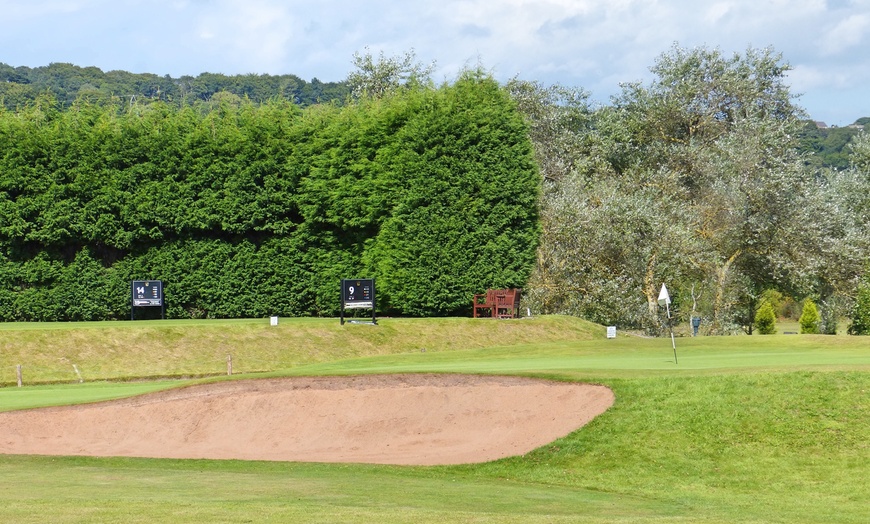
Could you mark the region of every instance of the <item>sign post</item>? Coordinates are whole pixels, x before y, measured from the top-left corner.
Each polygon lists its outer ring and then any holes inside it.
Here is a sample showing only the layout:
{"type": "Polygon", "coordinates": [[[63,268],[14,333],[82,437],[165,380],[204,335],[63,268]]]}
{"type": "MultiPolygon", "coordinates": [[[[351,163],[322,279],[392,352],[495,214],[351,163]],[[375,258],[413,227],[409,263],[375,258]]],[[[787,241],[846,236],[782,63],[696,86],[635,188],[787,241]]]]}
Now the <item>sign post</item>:
{"type": "Polygon", "coordinates": [[[677,360],[677,356],[670,312],[669,305],[671,302],[669,294],[665,284],[663,284],[657,301],[660,306],[664,305],[666,308],[669,328],[675,360],[675,364],[678,364],[677,360]]]}
{"type": "Polygon", "coordinates": [[[375,283],[374,279],[341,279],[341,298],[340,321],[342,325],[345,323],[345,309],[370,309],[372,313],[372,319],[370,323],[373,325],[377,324],[375,309],[376,304],[375,297],[375,283]]]}
{"type": "Polygon", "coordinates": [[[131,320],[135,320],[135,307],[161,307],[161,319],[165,319],[165,307],[163,289],[163,282],[159,280],[150,280],[146,281],[132,281],[131,288],[131,320]]]}

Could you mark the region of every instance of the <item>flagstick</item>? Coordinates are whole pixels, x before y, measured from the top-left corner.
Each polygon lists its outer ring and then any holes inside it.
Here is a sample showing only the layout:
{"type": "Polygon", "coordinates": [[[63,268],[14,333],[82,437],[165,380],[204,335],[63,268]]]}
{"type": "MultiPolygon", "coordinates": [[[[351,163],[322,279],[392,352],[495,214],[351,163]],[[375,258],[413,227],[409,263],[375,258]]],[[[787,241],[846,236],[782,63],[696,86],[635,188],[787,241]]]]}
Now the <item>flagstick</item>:
{"type": "Polygon", "coordinates": [[[672,345],[674,353],[675,360],[675,364],[678,364],[675,343],[674,335],[672,325],[671,317],[669,309],[669,304],[666,304],[666,308],[667,312],[670,334],[672,341],[672,345]]]}
{"type": "Polygon", "coordinates": [[[665,284],[663,282],[657,301],[659,306],[664,305],[666,306],[668,321],[668,323],[672,341],[672,346],[674,351],[675,363],[677,365],[677,357],[672,323],[669,305],[671,301],[665,284]]]}

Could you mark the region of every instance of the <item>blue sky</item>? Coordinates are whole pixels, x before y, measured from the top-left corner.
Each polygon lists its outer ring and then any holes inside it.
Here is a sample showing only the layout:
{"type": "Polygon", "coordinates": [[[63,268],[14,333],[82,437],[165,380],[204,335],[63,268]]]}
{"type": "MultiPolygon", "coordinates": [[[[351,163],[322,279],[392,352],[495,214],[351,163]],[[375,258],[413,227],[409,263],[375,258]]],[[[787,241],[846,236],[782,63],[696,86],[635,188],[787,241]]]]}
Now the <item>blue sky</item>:
{"type": "Polygon", "coordinates": [[[793,93],[801,95],[798,101],[814,119],[841,126],[870,114],[870,0],[468,0],[464,1],[308,0],[157,0],[0,0],[0,62],[15,66],[38,67],[54,62],[175,77],[210,72],[232,75],[249,73],[294,74],[307,80],[342,81],[352,68],[352,54],[366,50],[395,57],[413,49],[420,63],[436,62],[435,80],[452,80],[462,67],[481,65],[501,81],[517,76],[524,79],[582,87],[596,100],[606,104],[622,82],[649,80],[649,66],[673,45],[717,47],[728,54],[772,45],[794,69],[788,74],[793,93]]]}

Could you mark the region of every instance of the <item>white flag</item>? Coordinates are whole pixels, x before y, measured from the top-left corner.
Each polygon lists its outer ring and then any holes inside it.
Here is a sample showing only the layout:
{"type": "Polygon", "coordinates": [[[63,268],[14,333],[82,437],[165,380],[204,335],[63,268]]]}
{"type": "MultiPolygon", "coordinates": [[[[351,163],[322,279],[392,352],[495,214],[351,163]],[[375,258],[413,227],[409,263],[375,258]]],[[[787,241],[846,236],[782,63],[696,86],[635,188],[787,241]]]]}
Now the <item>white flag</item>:
{"type": "Polygon", "coordinates": [[[661,307],[661,305],[669,305],[671,302],[666,286],[663,283],[660,293],[658,297],[658,303],[661,307]]]}

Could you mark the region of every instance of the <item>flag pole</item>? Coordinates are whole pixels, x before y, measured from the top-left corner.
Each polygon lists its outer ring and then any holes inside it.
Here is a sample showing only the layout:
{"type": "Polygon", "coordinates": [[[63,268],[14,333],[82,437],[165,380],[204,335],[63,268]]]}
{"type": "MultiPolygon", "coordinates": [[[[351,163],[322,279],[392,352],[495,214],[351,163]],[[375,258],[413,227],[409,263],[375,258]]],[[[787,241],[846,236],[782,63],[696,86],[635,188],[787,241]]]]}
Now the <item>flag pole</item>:
{"type": "Polygon", "coordinates": [[[675,344],[675,340],[673,330],[673,325],[669,308],[669,304],[671,303],[670,297],[665,284],[663,284],[658,298],[658,304],[667,306],[666,307],[669,328],[675,360],[675,364],[678,364],[676,349],[675,344]]]}
{"type": "Polygon", "coordinates": [[[675,360],[675,364],[678,364],[677,358],[677,354],[675,344],[675,340],[673,330],[673,324],[671,319],[671,315],[669,309],[669,305],[666,305],[670,333],[675,360]]]}

